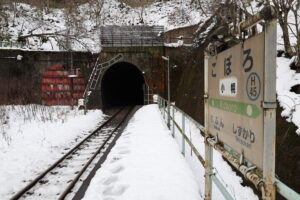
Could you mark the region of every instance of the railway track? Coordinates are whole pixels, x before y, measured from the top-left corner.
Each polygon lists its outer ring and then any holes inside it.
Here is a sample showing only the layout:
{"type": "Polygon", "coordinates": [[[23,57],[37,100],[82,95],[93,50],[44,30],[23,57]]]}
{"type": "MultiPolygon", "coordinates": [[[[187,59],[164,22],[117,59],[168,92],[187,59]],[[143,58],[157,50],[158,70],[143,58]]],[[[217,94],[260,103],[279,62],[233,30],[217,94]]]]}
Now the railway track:
{"type": "Polygon", "coordinates": [[[102,157],[106,157],[120,134],[119,130],[135,107],[133,106],[129,107],[124,107],[119,110],[100,126],[69,151],[46,170],[33,180],[25,187],[14,195],[10,200],[27,199],[25,200],[48,199],[54,200],[56,199],[60,200],[65,199],[71,199],[76,193],[76,189],[73,187],[80,188],[84,180],[89,174],[97,163],[102,157]]]}

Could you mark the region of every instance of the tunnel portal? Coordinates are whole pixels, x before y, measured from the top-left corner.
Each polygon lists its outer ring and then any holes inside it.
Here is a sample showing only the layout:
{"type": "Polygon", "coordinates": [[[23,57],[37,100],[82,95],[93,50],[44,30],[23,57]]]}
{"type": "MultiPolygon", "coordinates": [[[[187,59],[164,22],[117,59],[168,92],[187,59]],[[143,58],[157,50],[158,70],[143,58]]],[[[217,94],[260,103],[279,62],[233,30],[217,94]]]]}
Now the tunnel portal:
{"type": "Polygon", "coordinates": [[[107,70],[104,75],[102,79],[101,86],[101,92],[103,107],[104,109],[108,109],[114,107],[128,105],[144,105],[144,92],[143,88],[145,83],[144,78],[140,70],[135,66],[129,63],[121,62],[114,65],[107,70]]]}

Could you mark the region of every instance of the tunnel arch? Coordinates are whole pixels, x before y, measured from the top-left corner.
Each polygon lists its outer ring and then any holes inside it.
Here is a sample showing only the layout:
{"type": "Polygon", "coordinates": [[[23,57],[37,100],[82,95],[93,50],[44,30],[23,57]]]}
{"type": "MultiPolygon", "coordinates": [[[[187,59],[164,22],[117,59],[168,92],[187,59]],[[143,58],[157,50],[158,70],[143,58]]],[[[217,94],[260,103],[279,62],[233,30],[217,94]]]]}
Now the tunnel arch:
{"type": "Polygon", "coordinates": [[[114,107],[122,106],[127,105],[144,105],[144,88],[145,82],[144,77],[141,71],[134,65],[130,63],[126,62],[120,62],[115,64],[105,71],[103,75],[101,83],[101,87],[102,105],[104,109],[108,109],[114,107]]]}

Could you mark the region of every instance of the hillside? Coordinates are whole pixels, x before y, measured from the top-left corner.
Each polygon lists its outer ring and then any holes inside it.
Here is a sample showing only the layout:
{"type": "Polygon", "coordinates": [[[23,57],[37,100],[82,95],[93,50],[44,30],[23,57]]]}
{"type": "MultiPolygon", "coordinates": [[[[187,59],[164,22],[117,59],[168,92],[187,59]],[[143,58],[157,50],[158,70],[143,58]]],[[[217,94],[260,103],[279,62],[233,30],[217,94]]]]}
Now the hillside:
{"type": "MultiPolygon", "coordinates": [[[[70,4],[54,4],[59,6],[68,5],[61,8],[55,8],[46,6],[40,7],[35,4],[31,5],[24,3],[9,3],[1,5],[1,30],[0,40],[5,41],[15,41],[22,42],[22,48],[26,49],[41,50],[63,50],[99,52],[100,48],[99,41],[100,27],[107,25],[160,25],[165,26],[165,30],[169,30],[174,28],[191,25],[199,23],[202,18],[200,8],[196,3],[192,3],[192,0],[183,1],[179,0],[138,4],[127,0],[120,1],[116,0],[108,0],[100,1],[96,0],[81,4],[72,3],[70,4]],[[135,6],[134,8],[129,5],[135,6]]],[[[16,46],[18,44],[8,44],[7,47],[16,46]]]]}

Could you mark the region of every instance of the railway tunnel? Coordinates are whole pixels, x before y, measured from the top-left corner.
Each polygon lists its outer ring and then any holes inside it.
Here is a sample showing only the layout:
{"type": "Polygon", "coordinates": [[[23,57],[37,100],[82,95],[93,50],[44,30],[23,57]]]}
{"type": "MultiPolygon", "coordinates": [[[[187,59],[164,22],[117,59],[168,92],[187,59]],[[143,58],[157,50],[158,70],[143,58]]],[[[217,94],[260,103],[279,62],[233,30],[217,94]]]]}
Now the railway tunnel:
{"type": "Polygon", "coordinates": [[[142,72],[135,66],[129,63],[125,62],[119,62],[109,68],[104,74],[101,83],[101,92],[103,107],[103,109],[109,109],[115,107],[129,105],[144,105],[144,90],[143,90],[145,82],[142,72]]]}

